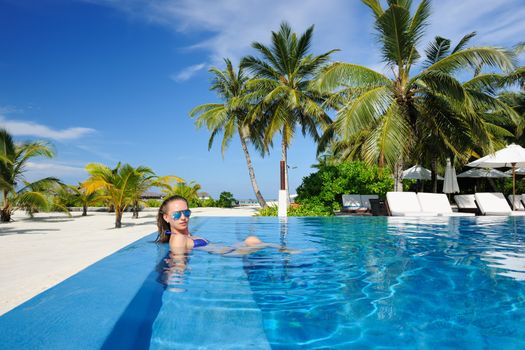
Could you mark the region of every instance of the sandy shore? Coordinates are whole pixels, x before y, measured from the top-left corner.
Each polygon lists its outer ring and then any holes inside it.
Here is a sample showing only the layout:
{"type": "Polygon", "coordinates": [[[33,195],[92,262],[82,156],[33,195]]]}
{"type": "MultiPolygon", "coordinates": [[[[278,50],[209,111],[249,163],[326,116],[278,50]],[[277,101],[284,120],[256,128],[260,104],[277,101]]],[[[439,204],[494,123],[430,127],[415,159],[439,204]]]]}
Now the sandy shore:
{"type": "MultiPolygon", "coordinates": [[[[0,316],[18,305],[125,246],[143,237],[156,231],[156,211],[146,211],[140,213],[140,219],[131,219],[131,213],[125,213],[123,219],[123,228],[114,230],[114,214],[106,213],[89,213],[87,217],[82,217],[77,211],[71,219],[63,214],[55,213],[36,214],[33,220],[21,212],[14,215],[15,222],[0,225],[0,316]]],[[[235,208],[231,209],[211,208],[193,208],[193,216],[251,216],[256,212],[256,208],[235,208]]]]}

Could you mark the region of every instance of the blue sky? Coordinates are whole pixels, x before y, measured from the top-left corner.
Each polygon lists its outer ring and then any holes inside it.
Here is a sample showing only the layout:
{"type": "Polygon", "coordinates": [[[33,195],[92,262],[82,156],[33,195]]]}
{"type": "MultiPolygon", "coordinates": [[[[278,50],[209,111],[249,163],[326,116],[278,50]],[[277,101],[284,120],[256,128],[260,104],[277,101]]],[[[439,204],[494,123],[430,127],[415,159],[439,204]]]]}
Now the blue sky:
{"type": "MultiPolygon", "coordinates": [[[[57,176],[67,183],[75,183],[88,177],[83,167],[89,162],[99,162],[113,167],[118,161],[149,166],[159,175],[176,175],[201,184],[203,189],[216,197],[222,191],[230,191],[238,198],[254,198],[240,144],[235,138],[223,158],[218,144],[207,151],[208,131],[196,129],[188,111],[200,104],[219,101],[209,89],[209,66],[222,67],[222,59],[229,56],[236,64],[243,55],[254,53],[250,46],[253,41],[268,43],[271,31],[277,29],[281,21],[288,21],[297,32],[303,32],[309,25],[315,24],[312,52],[318,54],[334,48],[342,49],[332,59],[362,64],[383,71],[378,49],[374,40],[372,18],[368,9],[357,0],[249,1],[139,0],[0,0],[0,126],[8,129],[18,141],[44,138],[53,144],[57,154],[53,160],[37,159],[28,167],[28,178],[32,180],[45,176],[57,176]]],[[[424,44],[438,34],[456,41],[465,34],[475,30],[478,34],[473,44],[511,46],[525,38],[525,2],[521,0],[442,0],[433,2],[431,21],[424,44]]],[[[290,181],[292,192],[313,169],[309,166],[315,163],[315,144],[298,133],[289,151],[290,181]]],[[[262,158],[252,151],[255,172],[264,196],[268,199],[277,197],[280,150],[276,148],[269,156],[262,158]]]]}

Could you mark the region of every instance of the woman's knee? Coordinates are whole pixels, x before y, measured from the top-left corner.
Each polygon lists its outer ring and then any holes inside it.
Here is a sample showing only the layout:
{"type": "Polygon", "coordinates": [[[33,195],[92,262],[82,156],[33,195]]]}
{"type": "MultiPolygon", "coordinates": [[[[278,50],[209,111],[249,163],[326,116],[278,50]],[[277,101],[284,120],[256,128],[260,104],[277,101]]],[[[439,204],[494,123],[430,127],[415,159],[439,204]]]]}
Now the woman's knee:
{"type": "Polygon", "coordinates": [[[254,236],[248,236],[244,241],[244,243],[248,246],[253,246],[258,245],[262,243],[263,243],[258,237],[254,236]]]}

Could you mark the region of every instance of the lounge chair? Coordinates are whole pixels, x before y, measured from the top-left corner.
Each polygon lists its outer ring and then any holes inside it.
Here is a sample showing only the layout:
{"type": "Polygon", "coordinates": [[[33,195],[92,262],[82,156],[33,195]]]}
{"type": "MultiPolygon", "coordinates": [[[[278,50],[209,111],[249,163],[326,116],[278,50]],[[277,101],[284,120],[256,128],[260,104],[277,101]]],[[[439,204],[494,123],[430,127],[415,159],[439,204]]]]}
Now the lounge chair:
{"type": "Polygon", "coordinates": [[[361,200],[361,196],[358,194],[346,194],[342,196],[343,207],[343,211],[355,212],[358,211],[366,211],[366,209],[362,204],[361,200]]]}
{"type": "Polygon", "coordinates": [[[439,216],[474,216],[474,213],[453,212],[447,197],[445,193],[425,193],[421,192],[417,194],[417,195],[422,211],[427,212],[437,212],[439,216]]]}
{"type": "Polygon", "coordinates": [[[343,211],[358,212],[363,212],[370,211],[371,209],[370,199],[379,199],[378,195],[367,195],[351,194],[347,194],[342,196],[343,207],[343,211]]]}
{"type": "Polygon", "coordinates": [[[389,210],[391,216],[438,216],[438,212],[424,212],[421,207],[418,200],[417,196],[415,192],[388,192],[386,198],[387,196],[387,203],[389,210]]]}
{"type": "Polygon", "coordinates": [[[521,216],[525,216],[525,212],[521,211],[512,211],[507,201],[502,193],[494,193],[486,192],[484,193],[475,193],[475,199],[477,204],[483,216],[484,215],[504,215],[521,216]]]}
{"type": "Polygon", "coordinates": [[[455,194],[454,199],[458,207],[458,211],[461,212],[475,213],[479,213],[479,210],[476,204],[475,199],[475,195],[473,194],[467,194],[465,195],[456,195],[455,194]]]}
{"type": "Polygon", "coordinates": [[[509,202],[512,208],[519,211],[524,211],[525,209],[525,208],[522,202],[522,196],[524,195],[517,195],[515,196],[515,200],[513,200],[513,196],[511,193],[508,197],[509,202]]]}
{"type": "Polygon", "coordinates": [[[379,196],[377,195],[361,195],[361,205],[368,209],[369,212],[371,210],[371,206],[370,199],[377,200],[375,199],[379,199],[379,196]]]}

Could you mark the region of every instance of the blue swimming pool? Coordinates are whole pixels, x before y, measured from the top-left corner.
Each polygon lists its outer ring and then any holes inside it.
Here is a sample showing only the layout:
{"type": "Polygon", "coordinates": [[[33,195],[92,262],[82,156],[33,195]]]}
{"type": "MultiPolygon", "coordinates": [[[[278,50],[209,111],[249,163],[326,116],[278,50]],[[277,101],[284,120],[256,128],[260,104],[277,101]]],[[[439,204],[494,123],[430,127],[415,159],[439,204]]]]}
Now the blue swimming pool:
{"type": "Polygon", "coordinates": [[[15,309],[0,318],[0,349],[45,349],[49,348],[86,349],[144,348],[159,349],[505,349],[525,349],[525,219],[517,217],[433,218],[351,217],[329,218],[291,218],[285,223],[273,218],[195,218],[192,222],[193,231],[219,244],[230,245],[253,233],[267,241],[302,250],[300,254],[289,254],[271,248],[241,257],[227,257],[194,250],[181,264],[170,260],[166,247],[151,243],[154,236],[150,236],[119,251],[15,309]]]}

